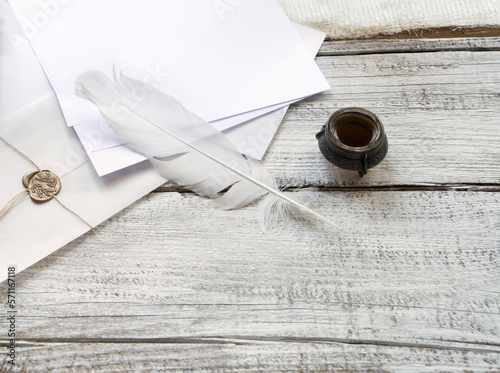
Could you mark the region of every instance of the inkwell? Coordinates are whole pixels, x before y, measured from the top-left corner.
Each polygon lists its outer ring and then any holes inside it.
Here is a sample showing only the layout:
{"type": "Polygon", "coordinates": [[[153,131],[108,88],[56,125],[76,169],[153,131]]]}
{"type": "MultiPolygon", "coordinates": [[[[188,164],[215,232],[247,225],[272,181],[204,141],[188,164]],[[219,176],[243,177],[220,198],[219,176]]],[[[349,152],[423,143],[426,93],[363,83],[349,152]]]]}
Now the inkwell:
{"type": "Polygon", "coordinates": [[[349,107],[334,112],[316,135],[321,153],[331,163],[343,169],[357,171],[361,177],[365,175],[369,169],[379,164],[384,158],[388,150],[388,141],[382,123],[376,115],[366,109],[354,107],[349,107]]]}

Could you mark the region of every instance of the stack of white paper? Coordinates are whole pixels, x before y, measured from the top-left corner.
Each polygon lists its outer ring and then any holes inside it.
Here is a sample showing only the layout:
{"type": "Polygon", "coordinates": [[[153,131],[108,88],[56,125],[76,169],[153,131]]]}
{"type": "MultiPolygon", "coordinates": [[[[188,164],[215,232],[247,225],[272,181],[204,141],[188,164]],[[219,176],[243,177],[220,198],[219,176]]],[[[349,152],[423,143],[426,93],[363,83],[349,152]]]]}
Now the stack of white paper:
{"type": "Polygon", "coordinates": [[[75,0],[69,1],[9,0],[13,9],[32,45],[57,95],[67,124],[74,127],[98,174],[102,176],[142,161],[143,157],[129,149],[113,135],[93,105],[77,97],[74,92],[75,78],[87,70],[96,69],[112,75],[113,68],[139,80],[144,80],[178,99],[188,108],[212,123],[218,129],[225,132],[246,154],[260,158],[267,147],[288,105],[295,101],[328,89],[328,84],[312,58],[326,35],[309,29],[295,27],[286,16],[276,0],[242,0],[238,1],[218,0],[75,0]],[[258,141],[247,141],[249,136],[254,136],[258,141]]]}

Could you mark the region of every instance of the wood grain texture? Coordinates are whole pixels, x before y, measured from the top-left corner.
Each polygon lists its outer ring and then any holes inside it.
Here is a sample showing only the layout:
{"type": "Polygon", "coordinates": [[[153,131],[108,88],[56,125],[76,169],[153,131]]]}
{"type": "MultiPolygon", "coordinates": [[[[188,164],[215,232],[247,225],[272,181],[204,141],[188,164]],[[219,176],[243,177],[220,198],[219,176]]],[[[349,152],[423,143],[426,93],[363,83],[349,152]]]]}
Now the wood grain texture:
{"type": "MultiPolygon", "coordinates": [[[[454,372],[497,372],[500,365],[500,122],[500,57],[497,40],[442,42],[424,47],[409,41],[393,42],[326,43],[317,61],[333,89],[292,106],[263,162],[290,188],[286,193],[343,226],[342,234],[314,221],[291,221],[282,232],[261,233],[257,223],[257,206],[230,212],[213,210],[207,202],[168,183],[105,223],[18,275],[17,367],[8,366],[2,347],[0,359],[1,372],[108,372],[169,371],[454,372]],[[387,158],[363,178],[328,164],[319,153],[314,135],[334,110],[351,105],[369,108],[381,117],[391,144],[387,158]]],[[[7,319],[0,318],[0,345],[6,347],[7,319]]],[[[0,288],[0,299],[7,299],[4,282],[0,288]]]]}
{"type": "MultiPolygon", "coordinates": [[[[326,372],[455,372],[459,371],[480,372],[499,372],[493,364],[498,361],[497,354],[486,352],[476,353],[468,351],[437,351],[431,348],[365,345],[361,344],[325,343],[311,341],[307,342],[253,341],[229,340],[224,343],[217,340],[205,342],[193,341],[166,343],[145,343],[140,341],[128,343],[47,343],[29,344],[19,349],[20,353],[26,357],[25,372],[179,372],[326,372]],[[52,359],[47,356],[57,357],[52,359]]],[[[2,371],[6,373],[17,371],[7,367],[2,371]]]]}
{"type": "Polygon", "coordinates": [[[497,128],[500,115],[500,52],[437,52],[433,53],[405,53],[352,56],[317,57],[318,64],[329,81],[332,89],[291,107],[265,158],[270,169],[283,181],[283,185],[362,186],[487,184],[498,184],[500,180],[500,133],[497,128]],[[333,112],[341,107],[359,106],[375,112],[383,122],[389,141],[389,152],[385,160],[361,180],[356,173],[341,170],[329,164],[319,152],[315,135],[333,112]]]}
{"type": "MultiPolygon", "coordinates": [[[[240,364],[250,354],[263,361],[257,370],[265,370],[273,363],[320,370],[313,365],[322,363],[371,371],[369,361],[338,361],[333,358],[345,348],[363,347],[355,353],[373,355],[405,351],[410,360],[395,356],[383,367],[387,372],[403,362],[410,371],[431,363],[431,357],[464,360],[455,362],[457,368],[469,369],[478,364],[487,370],[500,364],[500,324],[498,238],[500,200],[496,193],[445,192],[313,192],[291,193],[296,198],[308,199],[312,207],[328,216],[337,216],[345,230],[342,234],[316,223],[291,222],[284,232],[261,234],[255,219],[257,207],[231,212],[214,211],[201,206],[200,199],[190,194],[156,193],[142,200],[102,226],[28,270],[21,276],[18,289],[19,309],[19,342],[24,346],[18,356],[30,366],[35,361],[43,367],[51,365],[54,355],[67,365],[84,359],[72,344],[83,345],[88,354],[125,344],[123,356],[140,344],[161,345],[160,351],[181,348],[181,354],[194,349],[193,344],[208,345],[225,363],[240,364]],[[302,349],[307,356],[302,364],[293,353],[283,353],[283,349],[297,352],[302,349]],[[309,357],[318,347],[324,357],[318,360],[309,357]],[[247,351],[242,347],[231,349],[232,344],[249,346],[247,351]]],[[[191,362],[190,369],[201,370],[218,360],[212,354],[191,362]]],[[[138,360],[128,357],[126,363],[136,367],[145,367],[155,355],[150,353],[138,360]]]]}

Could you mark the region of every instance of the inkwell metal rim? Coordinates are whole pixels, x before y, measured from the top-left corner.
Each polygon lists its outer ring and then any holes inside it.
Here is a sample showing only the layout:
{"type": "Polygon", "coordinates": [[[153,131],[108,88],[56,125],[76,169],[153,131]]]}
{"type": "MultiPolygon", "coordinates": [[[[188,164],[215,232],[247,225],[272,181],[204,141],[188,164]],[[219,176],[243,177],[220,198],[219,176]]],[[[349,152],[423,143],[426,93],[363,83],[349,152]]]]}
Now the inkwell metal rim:
{"type": "Polygon", "coordinates": [[[354,155],[361,154],[366,154],[378,149],[383,144],[385,137],[383,126],[379,118],[373,113],[365,109],[358,107],[347,107],[334,112],[329,118],[325,127],[325,140],[338,149],[346,153],[354,155]],[[362,116],[368,119],[365,124],[369,124],[374,135],[368,144],[360,147],[350,146],[344,143],[339,139],[335,130],[335,125],[338,124],[337,119],[346,114],[354,114],[362,116]]]}

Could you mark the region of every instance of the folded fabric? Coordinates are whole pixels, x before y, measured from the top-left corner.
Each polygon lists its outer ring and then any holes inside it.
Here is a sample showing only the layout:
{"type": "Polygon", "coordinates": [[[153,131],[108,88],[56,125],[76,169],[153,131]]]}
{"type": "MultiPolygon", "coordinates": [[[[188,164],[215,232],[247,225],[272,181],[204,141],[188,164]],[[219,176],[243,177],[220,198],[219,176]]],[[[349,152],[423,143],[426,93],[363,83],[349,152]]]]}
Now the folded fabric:
{"type": "Polygon", "coordinates": [[[291,20],[326,32],[329,39],[342,38],[355,38],[381,34],[397,33],[412,30],[420,30],[426,28],[496,26],[500,25],[500,0],[423,0],[419,1],[409,0],[358,0],[354,1],[338,0],[310,0],[306,2],[302,0],[278,0],[291,20]]]}

